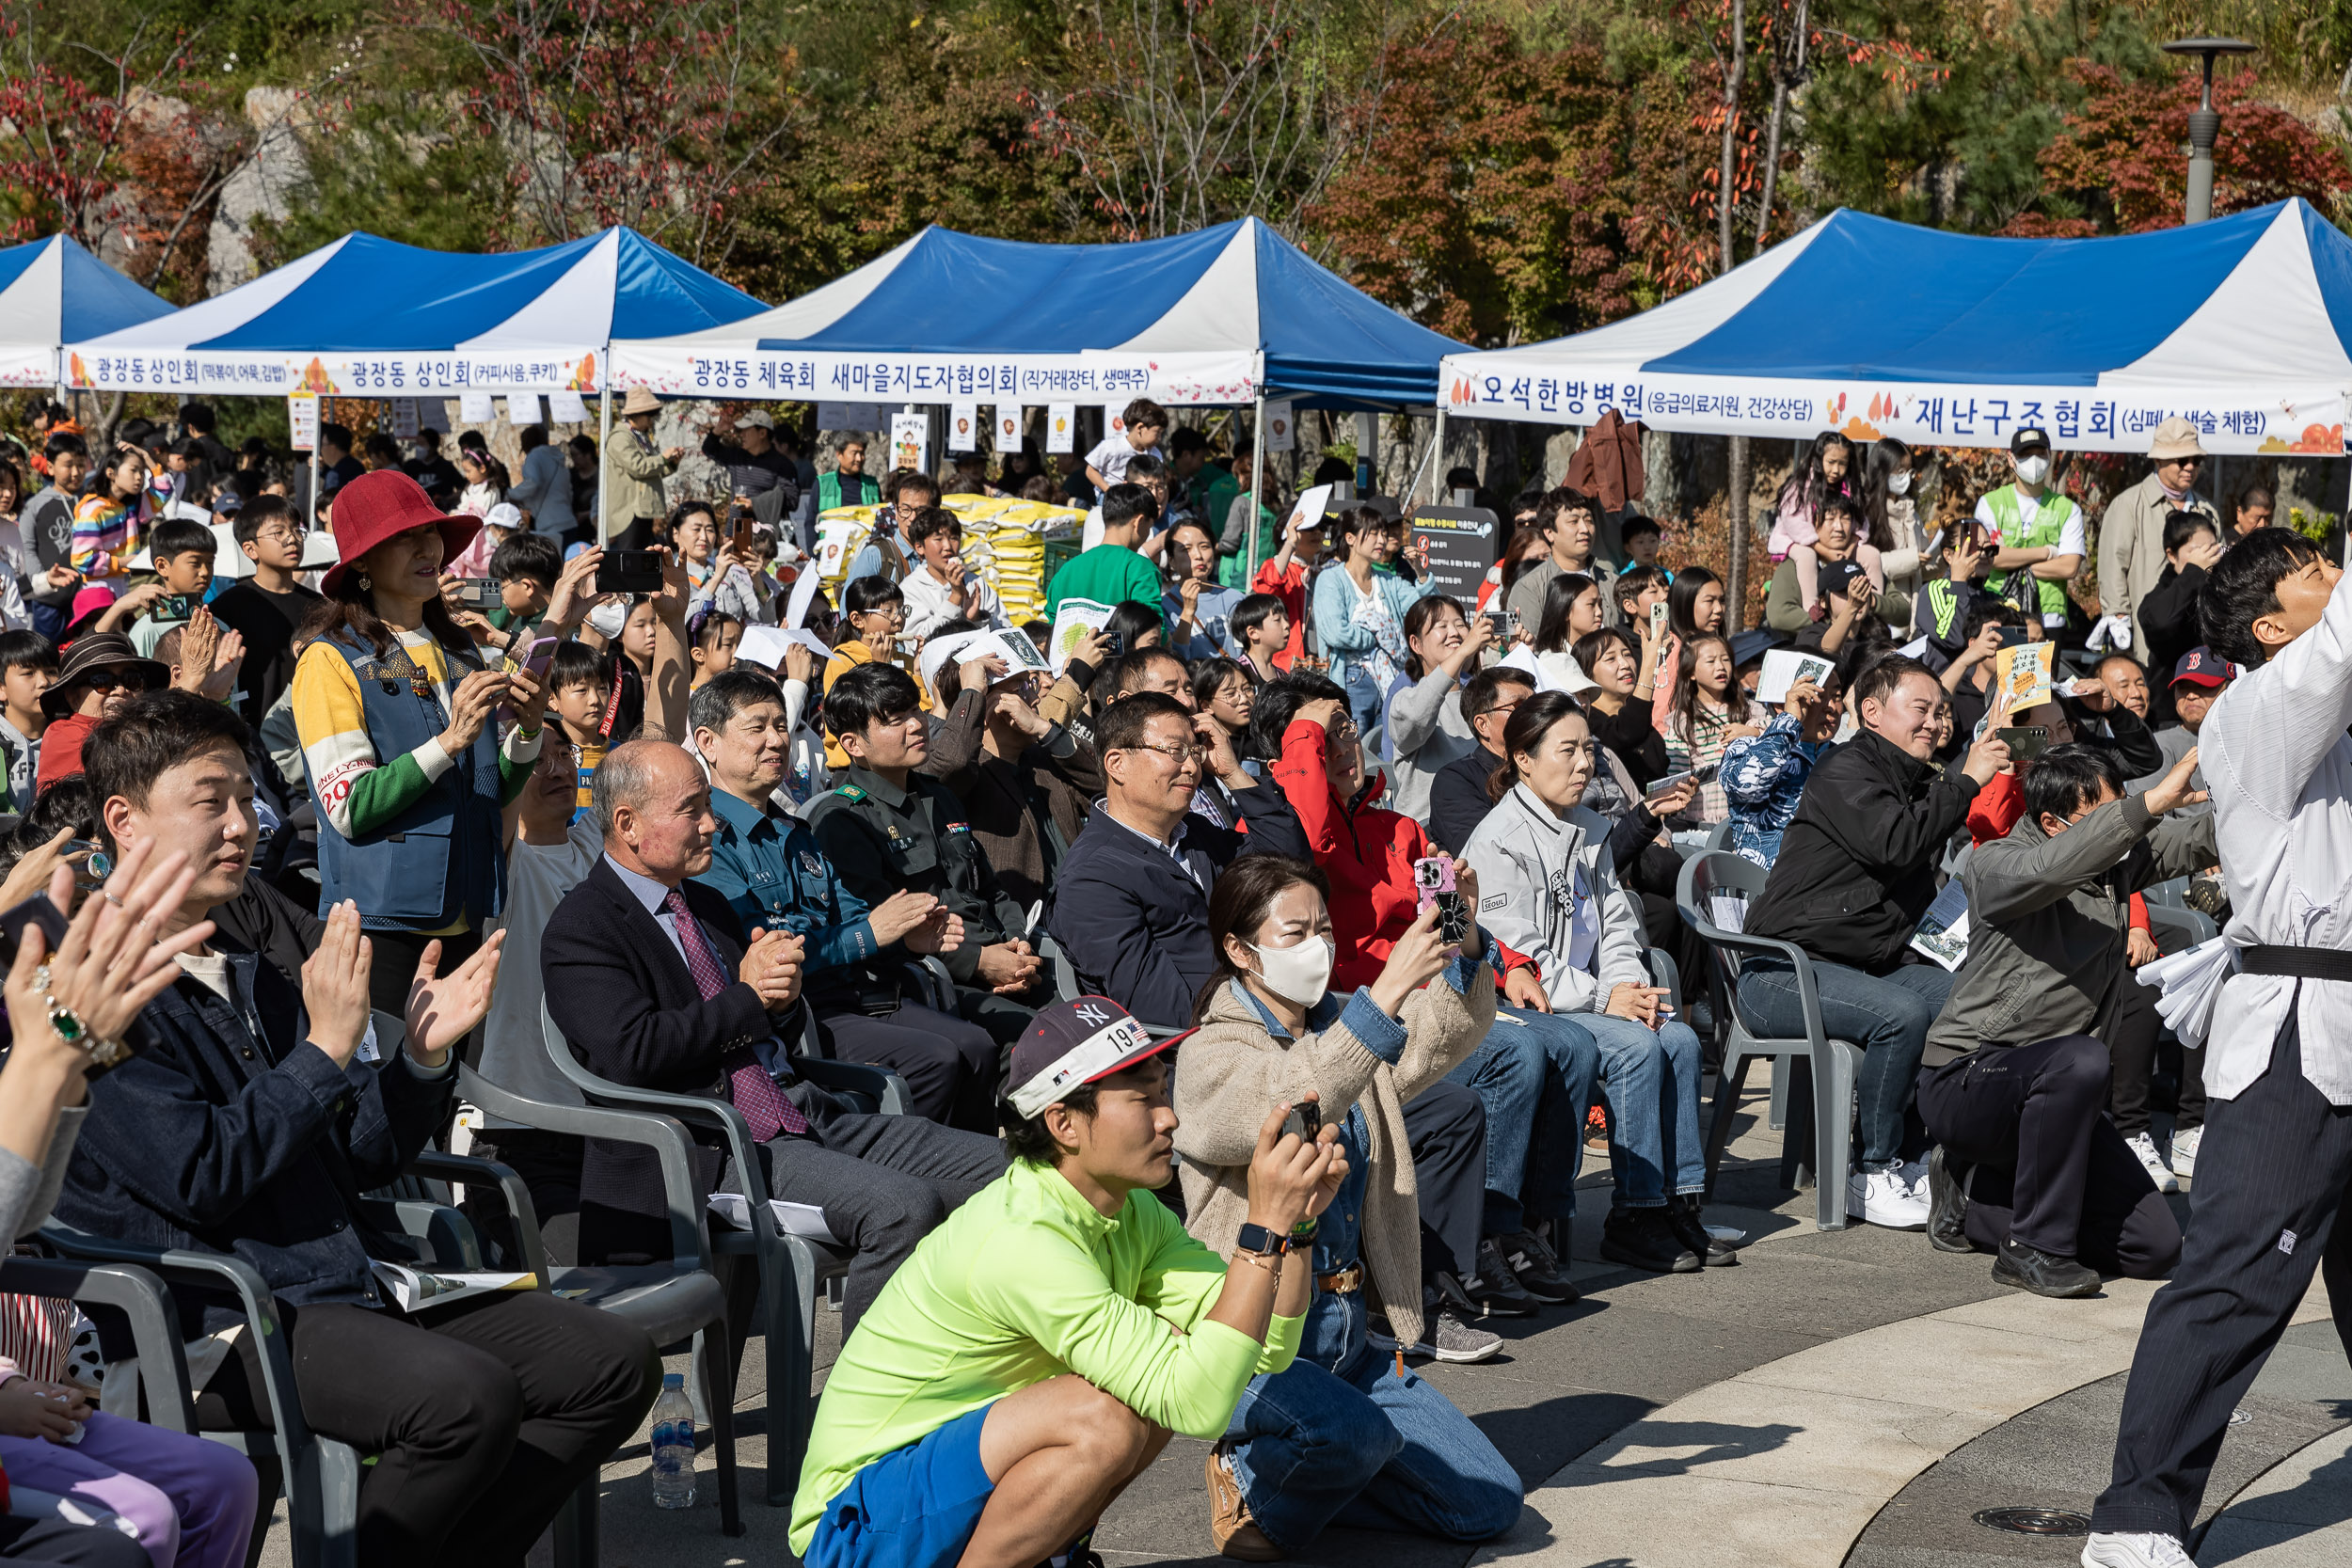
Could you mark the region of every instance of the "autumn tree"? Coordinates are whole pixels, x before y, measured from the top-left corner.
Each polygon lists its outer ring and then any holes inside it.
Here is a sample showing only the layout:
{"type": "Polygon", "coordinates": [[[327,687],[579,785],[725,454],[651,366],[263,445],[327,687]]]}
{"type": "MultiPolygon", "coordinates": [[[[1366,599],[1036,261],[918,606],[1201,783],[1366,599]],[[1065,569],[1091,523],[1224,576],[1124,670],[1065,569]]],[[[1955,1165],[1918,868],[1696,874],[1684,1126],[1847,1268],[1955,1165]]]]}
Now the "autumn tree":
{"type": "Polygon", "coordinates": [[[1591,48],[1527,52],[1502,27],[1490,24],[1391,48],[1385,69],[1387,87],[1376,112],[1359,109],[1365,155],[1340,173],[1308,217],[1330,242],[1333,261],[1361,288],[1447,335],[1480,345],[1545,338],[1613,319],[1631,309],[1623,288],[1618,150],[1627,133],[1624,100],[1591,48]]]}
{"type": "MultiPolygon", "coordinates": [[[[2039,156],[2045,191],[2038,208],[2015,217],[2002,231],[2014,234],[2077,235],[2143,231],[2179,225],[2185,201],[2187,119],[2201,99],[2196,75],[2134,81],[2106,66],[2076,61],[2072,71],[2084,89],[2084,101],[2039,156]]],[[[2251,71],[2216,79],[2213,100],[2222,124],[2215,150],[2214,214],[2218,215],[2300,196],[2324,213],[2339,214],[2352,194],[2352,170],[2340,145],[2324,138],[2286,110],[2253,99],[2251,71]]]]}

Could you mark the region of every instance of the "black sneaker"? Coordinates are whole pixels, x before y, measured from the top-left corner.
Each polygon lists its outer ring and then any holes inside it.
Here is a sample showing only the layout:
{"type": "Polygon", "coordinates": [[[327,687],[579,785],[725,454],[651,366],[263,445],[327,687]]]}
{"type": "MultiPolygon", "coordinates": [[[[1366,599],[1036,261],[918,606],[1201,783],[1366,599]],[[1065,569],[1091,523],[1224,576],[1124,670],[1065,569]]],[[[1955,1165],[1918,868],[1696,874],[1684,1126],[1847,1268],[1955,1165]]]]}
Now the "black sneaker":
{"type": "Polygon", "coordinates": [[[1530,1229],[1497,1237],[1493,1243],[1527,1292],[1541,1302],[1557,1305],[1572,1304],[1580,1297],[1561,1260],[1545,1238],[1530,1229]]]}
{"type": "Polygon", "coordinates": [[[1991,1272],[1996,1283],[2052,1298],[2075,1298],[2098,1293],[2101,1284],[2099,1274],[2074,1259],[2052,1256],[2011,1238],[2004,1239],[1991,1272]]]}
{"type": "Polygon", "coordinates": [[[1930,1213],[1927,1231],[1931,1243],[1937,1250],[1949,1253],[1965,1253],[1974,1250],[1963,1229],[1968,1200],[1958,1179],[1950,1171],[1945,1147],[1939,1144],[1931,1149],[1928,1162],[1930,1213]]]}
{"type": "Polygon", "coordinates": [[[1490,1277],[1486,1271],[1485,1257],[1492,1251],[1489,1243],[1481,1243],[1481,1271],[1462,1277],[1443,1271],[1437,1275],[1439,1291],[1468,1320],[1489,1316],[1514,1317],[1534,1315],[1540,1305],[1522,1289],[1498,1256],[1492,1265],[1497,1277],[1490,1277]]]}
{"type": "Polygon", "coordinates": [[[1704,1223],[1701,1198],[1696,1195],[1670,1196],[1667,1208],[1670,1227],[1676,1239],[1686,1248],[1701,1258],[1705,1267],[1735,1266],[1740,1261],[1738,1245],[1711,1234],[1704,1223]]]}
{"type": "Polygon", "coordinates": [[[1702,1257],[1677,1237],[1664,1206],[1613,1209],[1605,1220],[1599,1255],[1605,1259],[1650,1272],[1694,1272],[1703,1267],[1702,1257]]]}

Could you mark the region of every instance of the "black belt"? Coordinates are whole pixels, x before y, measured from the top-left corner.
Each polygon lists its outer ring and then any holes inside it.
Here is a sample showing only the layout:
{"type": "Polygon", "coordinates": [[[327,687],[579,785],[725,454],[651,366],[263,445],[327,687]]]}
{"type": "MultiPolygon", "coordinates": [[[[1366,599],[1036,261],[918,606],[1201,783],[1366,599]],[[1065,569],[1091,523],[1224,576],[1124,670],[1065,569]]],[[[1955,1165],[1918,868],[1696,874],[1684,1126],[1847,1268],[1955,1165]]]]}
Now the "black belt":
{"type": "Polygon", "coordinates": [[[2280,945],[2254,945],[2243,949],[2239,957],[2242,973],[2352,983],[2352,950],[2280,945]]]}

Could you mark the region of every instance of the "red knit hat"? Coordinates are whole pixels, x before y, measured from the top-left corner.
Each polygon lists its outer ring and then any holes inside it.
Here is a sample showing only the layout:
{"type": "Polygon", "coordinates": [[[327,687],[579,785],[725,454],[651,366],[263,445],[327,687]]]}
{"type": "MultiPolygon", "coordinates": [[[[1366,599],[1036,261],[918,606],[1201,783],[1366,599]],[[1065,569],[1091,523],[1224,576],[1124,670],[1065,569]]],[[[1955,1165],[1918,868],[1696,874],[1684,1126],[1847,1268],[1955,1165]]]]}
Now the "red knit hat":
{"type": "Polygon", "coordinates": [[[478,517],[442,514],[414,479],[397,469],[384,468],[366,473],[342,486],[335,494],[332,511],[332,531],[341,562],[327,572],[321,586],[330,595],[336,594],[355,562],[376,546],[395,536],[427,525],[437,526],[444,543],[444,561],[453,560],[477,536],[482,525],[478,517]]]}

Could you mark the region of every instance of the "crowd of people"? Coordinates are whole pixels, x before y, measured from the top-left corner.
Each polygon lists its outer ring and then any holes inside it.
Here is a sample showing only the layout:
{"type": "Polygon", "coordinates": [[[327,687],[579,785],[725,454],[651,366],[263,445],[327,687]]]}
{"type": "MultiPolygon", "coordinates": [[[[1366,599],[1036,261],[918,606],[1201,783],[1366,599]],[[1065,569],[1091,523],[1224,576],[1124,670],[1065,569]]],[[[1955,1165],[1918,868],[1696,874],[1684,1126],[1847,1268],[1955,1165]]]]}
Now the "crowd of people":
{"type": "MultiPolygon", "coordinates": [[[[655,1399],[657,1347],[620,1319],[534,1291],[398,1311],[373,1267],[410,1254],[362,1201],[451,1130],[459,1060],[525,1100],[577,1100],[548,1053],[542,1014],[588,1069],[626,1087],[724,1098],[748,1122],[761,1170],[740,1169],[715,1130],[691,1133],[699,1188],[815,1206],[848,1258],[842,1350],[814,1419],[790,1540],[812,1565],[1091,1562],[1091,1525],[1178,1431],[1211,1441],[1203,1506],[1225,1556],[1275,1561],[1339,1522],[1475,1543],[1508,1529],[1522,1501],[1514,1467],[1409,1362],[1493,1356],[1492,1322],[1573,1304],[1569,1242],[1587,1148],[1608,1151],[1599,1258],[1663,1276],[1739,1264],[1741,1233],[1709,1224],[1701,1087],[1732,1014],[1767,1037],[1823,1030],[1861,1050],[1848,1209],[2052,1298],[2173,1270],[2185,1238],[2163,1195],[2195,1173],[2212,1084],[2197,1040],[2173,1038],[2132,971],[2159,956],[2143,893],[2185,877],[2229,899],[2199,741],[2224,693],[2333,605],[2296,535],[2229,525],[2197,490],[2197,434],[2171,420],[2097,530],[2098,613],[2076,592],[2094,543],[2039,430],[2015,433],[2011,483],[1924,510],[1930,454],[1825,433],[1802,454],[1775,510],[1767,626],[1739,631],[1715,574],[1661,561],[1666,527],[1568,486],[1528,495],[1486,580],[1449,594],[1404,515],[1370,497],[1279,523],[1248,462],[1139,399],[1106,440],[1050,477],[1034,450],[869,476],[862,434],[806,443],[760,410],[724,416],[704,443],[727,498],[673,499],[683,447],[656,448],[657,399],[632,392],[607,452],[527,429],[516,477],[486,451],[322,429],[317,502],[335,563],[306,568],[307,472],[220,446],[200,405],[103,447],[44,409],[0,608],[0,735],[11,807],[0,909],[44,893],[72,922],[24,927],[6,986],[16,1037],[0,1081],[0,1218],[244,1258],[277,1293],[306,1418],[373,1457],[358,1499],[363,1562],[447,1550],[515,1562],[655,1399]],[[1030,495],[1089,509],[1047,594],[1113,607],[1047,674],[1048,622],[1016,626],[964,553],[956,496],[1030,495]],[[1724,984],[1676,893],[1686,857],[1713,849],[1764,868],[1740,928],[1803,954],[1747,958],[1724,984]],[[821,512],[877,508],[836,594],[795,594],[821,512]],[[884,1066],[905,1081],[906,1115],[873,1115],[803,1069],[809,1053],[884,1066]],[[1914,940],[1952,886],[1969,914],[1964,960],[1914,940]],[[655,550],[659,585],[598,587],[616,549],[655,550]],[[1756,692],[1778,653],[1818,656],[1768,703],[1756,692]]],[[[145,1427],[66,1370],[124,1354],[119,1325],[29,1297],[0,1300],[0,1459],[18,1490],[0,1557],[236,1568],[273,1482],[230,1450],[145,1427]]],[[[471,1146],[522,1174],[556,1261],[624,1265],[668,1258],[670,1207],[653,1149],[488,1120],[471,1146]]],[[[178,1291],[199,1418],[215,1430],[262,1423],[260,1367],[230,1298],[178,1291]]]]}

